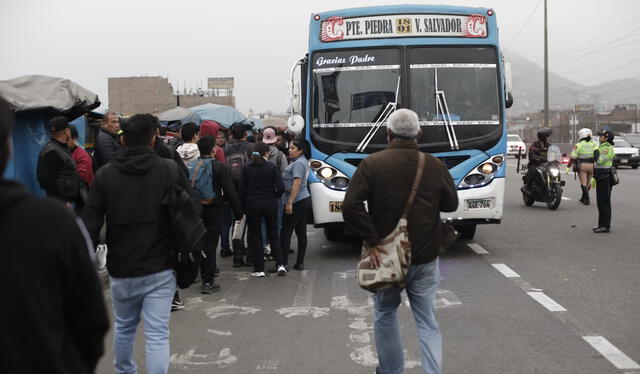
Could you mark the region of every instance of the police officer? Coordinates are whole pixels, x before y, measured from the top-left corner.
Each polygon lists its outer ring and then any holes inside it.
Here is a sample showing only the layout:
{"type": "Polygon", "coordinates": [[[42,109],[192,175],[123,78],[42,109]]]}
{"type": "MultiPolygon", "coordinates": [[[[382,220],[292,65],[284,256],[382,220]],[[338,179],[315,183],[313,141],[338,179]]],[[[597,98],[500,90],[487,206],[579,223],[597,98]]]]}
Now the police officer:
{"type": "Polygon", "coordinates": [[[611,172],[613,165],[613,161],[615,154],[613,146],[614,133],[609,130],[602,130],[598,132],[600,145],[594,153],[595,163],[594,172],[594,176],[596,180],[596,189],[597,203],[599,214],[599,218],[598,227],[592,230],[596,233],[606,233],[610,232],[611,214],[611,194],[612,186],[610,180],[611,172]]]}
{"type": "Polygon", "coordinates": [[[578,134],[580,141],[575,145],[571,154],[572,161],[574,166],[574,170],[578,172],[582,193],[582,197],[579,201],[585,205],[589,205],[590,203],[589,190],[590,182],[594,172],[594,152],[597,146],[597,145],[592,139],[592,132],[589,128],[584,128],[579,130],[578,134]]]}
{"type": "Polygon", "coordinates": [[[62,116],[52,118],[49,122],[49,126],[51,134],[51,138],[47,144],[43,147],[39,156],[37,167],[37,178],[41,186],[48,196],[56,198],[71,206],[72,203],[80,203],[79,198],[80,178],[76,168],[76,164],[71,155],[71,150],[66,146],[71,137],[71,132],[68,119],[62,116]]]}

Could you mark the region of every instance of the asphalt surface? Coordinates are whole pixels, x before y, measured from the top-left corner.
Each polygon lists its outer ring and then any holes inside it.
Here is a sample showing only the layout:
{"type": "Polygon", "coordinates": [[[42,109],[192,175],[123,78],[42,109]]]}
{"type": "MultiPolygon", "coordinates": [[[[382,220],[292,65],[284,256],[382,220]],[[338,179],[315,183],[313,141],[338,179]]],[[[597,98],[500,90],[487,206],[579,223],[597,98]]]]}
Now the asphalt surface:
{"type": "MultiPolygon", "coordinates": [[[[549,211],[542,202],[526,208],[519,193],[520,179],[512,165],[509,169],[503,224],[480,226],[474,240],[457,242],[440,260],[442,279],[438,293],[437,317],[444,337],[444,373],[568,373],[593,374],[640,373],[640,252],[638,224],[640,170],[620,169],[621,184],[614,188],[612,233],[594,235],[591,230],[597,223],[596,193],[592,190],[592,205],[584,206],[577,202],[581,192],[572,175],[566,175],[565,197],[557,211],[549,211]]],[[[376,362],[372,328],[372,310],[369,293],[358,289],[353,271],[360,251],[356,242],[327,242],[319,230],[310,229],[305,272],[292,270],[286,277],[271,276],[263,279],[249,279],[249,268],[233,269],[229,258],[220,259],[222,292],[203,296],[196,286],[180,292],[187,308],[171,315],[171,372],[202,373],[373,373],[376,362]]],[[[407,373],[421,373],[419,353],[412,316],[407,305],[402,305],[399,312],[404,339],[407,373]]],[[[113,373],[113,349],[111,333],[105,340],[106,353],[99,365],[97,373],[113,373]]],[[[141,325],[135,348],[140,371],[144,373],[144,340],[141,325]]]]}

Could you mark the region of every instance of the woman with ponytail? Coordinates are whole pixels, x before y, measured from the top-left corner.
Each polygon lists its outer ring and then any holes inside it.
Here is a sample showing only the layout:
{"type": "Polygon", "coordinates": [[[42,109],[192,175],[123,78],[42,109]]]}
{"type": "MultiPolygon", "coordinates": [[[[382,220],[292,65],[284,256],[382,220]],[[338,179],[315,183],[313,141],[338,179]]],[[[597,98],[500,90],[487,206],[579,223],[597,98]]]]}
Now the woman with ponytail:
{"type": "Polygon", "coordinates": [[[277,216],[279,200],[284,190],[284,185],[279,171],[275,164],[267,162],[269,147],[263,142],[256,142],[249,163],[244,166],[240,186],[240,193],[247,221],[248,237],[248,249],[253,260],[254,268],[251,275],[255,277],[264,277],[264,257],[261,233],[261,221],[265,220],[267,227],[267,235],[269,239],[274,253],[280,257],[280,239],[277,230],[277,216]]]}

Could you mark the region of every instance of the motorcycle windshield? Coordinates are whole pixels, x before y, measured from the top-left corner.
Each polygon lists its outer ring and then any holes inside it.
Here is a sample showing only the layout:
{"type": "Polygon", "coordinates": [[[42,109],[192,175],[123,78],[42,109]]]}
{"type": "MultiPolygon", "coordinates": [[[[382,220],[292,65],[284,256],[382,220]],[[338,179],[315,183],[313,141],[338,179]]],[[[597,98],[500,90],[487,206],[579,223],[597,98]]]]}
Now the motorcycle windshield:
{"type": "Polygon", "coordinates": [[[562,154],[559,147],[554,145],[550,145],[548,149],[547,154],[547,161],[550,162],[561,162],[562,158],[562,154]]]}

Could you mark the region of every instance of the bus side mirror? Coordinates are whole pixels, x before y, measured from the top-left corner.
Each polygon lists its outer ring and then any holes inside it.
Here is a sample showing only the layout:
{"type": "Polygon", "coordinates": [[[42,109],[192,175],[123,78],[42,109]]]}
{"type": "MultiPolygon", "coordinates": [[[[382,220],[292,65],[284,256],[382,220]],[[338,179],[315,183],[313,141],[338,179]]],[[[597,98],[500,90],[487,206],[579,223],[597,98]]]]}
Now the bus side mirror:
{"type": "Polygon", "coordinates": [[[287,131],[294,134],[298,134],[301,133],[304,128],[305,124],[305,120],[302,116],[298,114],[293,114],[295,115],[290,116],[287,122],[287,131]]]}
{"type": "Polygon", "coordinates": [[[505,107],[510,108],[513,104],[514,100],[512,94],[512,76],[511,67],[510,63],[504,62],[504,70],[505,92],[505,107]]]}

